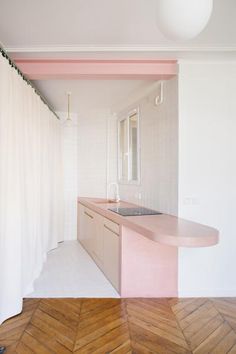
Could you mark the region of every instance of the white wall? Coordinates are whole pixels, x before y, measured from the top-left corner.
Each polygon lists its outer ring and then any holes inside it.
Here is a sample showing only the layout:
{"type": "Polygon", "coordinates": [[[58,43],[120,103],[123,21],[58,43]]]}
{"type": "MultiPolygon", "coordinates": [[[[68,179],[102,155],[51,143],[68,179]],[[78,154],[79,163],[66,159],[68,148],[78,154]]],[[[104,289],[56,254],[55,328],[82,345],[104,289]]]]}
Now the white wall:
{"type": "Polygon", "coordinates": [[[77,122],[77,114],[71,114],[72,124],[68,125],[64,123],[68,113],[57,112],[61,119],[62,135],[62,147],[63,161],[64,183],[64,240],[70,240],[77,239],[77,201],[78,191],[77,187],[78,173],[78,145],[77,122]]]}
{"type": "MultiPolygon", "coordinates": [[[[173,214],[177,214],[177,151],[178,147],[177,94],[177,80],[173,79],[164,83],[164,103],[158,107],[154,107],[154,98],[157,92],[152,90],[156,84],[151,81],[147,83],[136,85],[134,90],[127,90],[125,81],[119,83],[119,91],[127,93],[122,95],[114,91],[113,98],[113,105],[108,105],[95,109],[94,106],[81,107],[78,117],[78,195],[90,197],[106,197],[108,184],[117,180],[117,116],[120,106],[123,111],[132,102],[136,101],[135,105],[139,105],[141,114],[141,168],[142,182],[140,186],[120,186],[120,190],[122,199],[136,202],[161,211],[173,214]],[[145,99],[143,95],[145,91],[145,99]],[[141,192],[141,200],[139,198],[141,192]]],[[[114,197],[114,189],[110,189],[109,197],[114,197]]]]}
{"type": "Polygon", "coordinates": [[[116,165],[114,160],[116,155],[116,139],[114,142],[114,129],[115,129],[111,115],[108,109],[89,110],[89,106],[85,112],[80,114],[78,120],[78,195],[88,197],[99,197],[106,198],[108,178],[114,179],[114,174],[116,177],[116,165]],[[111,129],[111,134],[108,133],[111,129]]]}
{"type": "Polygon", "coordinates": [[[78,114],[70,114],[73,122],[71,125],[65,125],[64,122],[68,113],[58,112],[62,122],[62,141],[64,176],[65,217],[64,236],[64,240],[71,240],[77,238],[77,200],[78,196],[95,197],[100,197],[105,198],[107,191],[107,184],[112,181],[116,181],[117,175],[117,130],[116,117],[112,116],[109,109],[91,109],[88,107],[86,111],[82,111],[78,114]]]}
{"type": "Polygon", "coordinates": [[[145,96],[126,108],[127,111],[138,106],[140,111],[140,120],[141,168],[141,181],[140,185],[124,185],[120,184],[120,194],[122,199],[146,206],[173,215],[177,215],[178,203],[178,173],[177,169],[178,165],[178,94],[177,78],[164,82],[164,102],[158,106],[154,106],[154,98],[158,93],[158,89],[153,90],[145,96]]]}
{"type": "MultiPolygon", "coordinates": [[[[130,80],[80,80],[73,83],[73,98],[72,107],[78,111],[78,196],[102,197],[106,197],[108,184],[117,180],[117,117],[111,113],[111,108],[114,103],[123,101],[125,97],[130,96],[137,90],[141,88],[144,89],[150,85],[150,81],[130,80]]],[[[52,81],[48,83],[47,92],[57,92],[59,84],[52,81]]],[[[110,195],[114,192],[111,188],[110,195]]],[[[64,82],[61,82],[62,87],[64,82]]]]}
{"type": "MultiPolygon", "coordinates": [[[[179,250],[179,296],[236,296],[236,281],[233,273],[235,268],[236,226],[234,213],[236,201],[236,117],[236,67],[236,63],[187,62],[181,61],[180,66],[179,85],[175,79],[165,83],[165,103],[156,109],[153,105],[153,92],[148,99],[139,100],[141,113],[142,171],[142,182],[140,186],[121,186],[121,197],[162,211],[175,214],[179,208],[179,216],[215,227],[220,230],[220,242],[217,246],[206,248],[183,248],[179,250]],[[177,111],[178,107],[177,99],[179,87],[179,173],[177,178],[178,129],[177,111]],[[139,191],[142,197],[139,201],[139,191]],[[176,185],[179,178],[179,187],[176,185]]],[[[65,178],[65,190],[67,195],[66,208],[65,239],[76,238],[76,196],[106,197],[107,183],[117,179],[117,128],[116,117],[111,115],[109,109],[90,110],[89,106],[87,111],[79,114],[78,127],[73,127],[71,131],[64,129],[64,153],[65,169],[68,174],[65,178]]]]}
{"type": "Polygon", "coordinates": [[[236,224],[235,220],[236,190],[236,101],[235,97],[236,89],[236,63],[229,62],[215,63],[206,62],[202,63],[180,62],[179,89],[179,216],[212,226],[220,230],[220,242],[217,246],[206,248],[196,248],[192,249],[182,248],[179,253],[179,282],[180,296],[236,296],[236,279],[235,275],[236,263],[236,224]]]}

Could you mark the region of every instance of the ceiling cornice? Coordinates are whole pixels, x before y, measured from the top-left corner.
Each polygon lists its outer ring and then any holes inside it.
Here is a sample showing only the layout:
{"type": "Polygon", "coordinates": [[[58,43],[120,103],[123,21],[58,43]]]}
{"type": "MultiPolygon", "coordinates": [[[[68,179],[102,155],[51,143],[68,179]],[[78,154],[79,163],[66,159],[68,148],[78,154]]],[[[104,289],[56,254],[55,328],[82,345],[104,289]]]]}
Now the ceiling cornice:
{"type": "Polygon", "coordinates": [[[5,50],[10,53],[12,52],[17,53],[48,53],[77,52],[79,53],[84,52],[236,52],[236,47],[228,46],[196,47],[184,46],[131,46],[94,46],[89,46],[32,46],[28,47],[8,46],[4,46],[5,50]]]}

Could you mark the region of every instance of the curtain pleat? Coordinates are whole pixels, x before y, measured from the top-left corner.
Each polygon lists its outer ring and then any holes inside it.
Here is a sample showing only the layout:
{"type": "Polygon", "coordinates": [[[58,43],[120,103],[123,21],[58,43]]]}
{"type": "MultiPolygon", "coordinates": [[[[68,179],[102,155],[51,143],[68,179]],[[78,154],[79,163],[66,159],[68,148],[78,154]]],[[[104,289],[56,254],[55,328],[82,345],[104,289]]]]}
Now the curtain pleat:
{"type": "Polygon", "coordinates": [[[22,311],[22,298],[33,290],[33,283],[40,273],[48,251],[57,247],[58,241],[63,240],[63,182],[61,156],[61,126],[59,121],[34,91],[18,74],[15,69],[11,67],[6,59],[0,56],[0,324],[6,319],[22,311]]]}

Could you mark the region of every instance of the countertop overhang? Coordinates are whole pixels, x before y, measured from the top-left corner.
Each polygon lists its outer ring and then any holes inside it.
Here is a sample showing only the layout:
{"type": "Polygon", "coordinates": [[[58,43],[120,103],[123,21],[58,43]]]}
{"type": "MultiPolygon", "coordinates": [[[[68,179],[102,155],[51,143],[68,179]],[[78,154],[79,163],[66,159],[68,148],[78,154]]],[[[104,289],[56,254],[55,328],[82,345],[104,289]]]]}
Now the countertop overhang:
{"type": "Polygon", "coordinates": [[[114,207],[137,207],[138,205],[133,204],[123,201],[116,203],[107,202],[107,199],[93,198],[79,197],[78,202],[103,216],[120,225],[131,229],[136,232],[153,241],[165,245],[177,247],[207,247],[215,245],[219,242],[219,232],[217,229],[191,221],[186,220],[178,217],[165,214],[157,215],[133,216],[122,216],[107,209],[114,207]]]}

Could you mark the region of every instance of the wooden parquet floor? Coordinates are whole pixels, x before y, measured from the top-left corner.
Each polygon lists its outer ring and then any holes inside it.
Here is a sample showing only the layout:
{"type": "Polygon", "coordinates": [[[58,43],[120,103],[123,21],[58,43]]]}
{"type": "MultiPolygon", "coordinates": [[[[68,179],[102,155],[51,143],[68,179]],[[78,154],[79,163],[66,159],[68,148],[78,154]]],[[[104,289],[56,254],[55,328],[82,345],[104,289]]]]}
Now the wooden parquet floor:
{"type": "Polygon", "coordinates": [[[22,313],[4,322],[0,327],[0,346],[6,346],[6,353],[29,354],[33,353],[44,354],[67,354],[71,353],[82,354],[173,354],[185,354],[189,353],[198,354],[212,353],[217,354],[236,354],[236,299],[232,298],[190,298],[188,299],[25,299],[22,313]]]}

